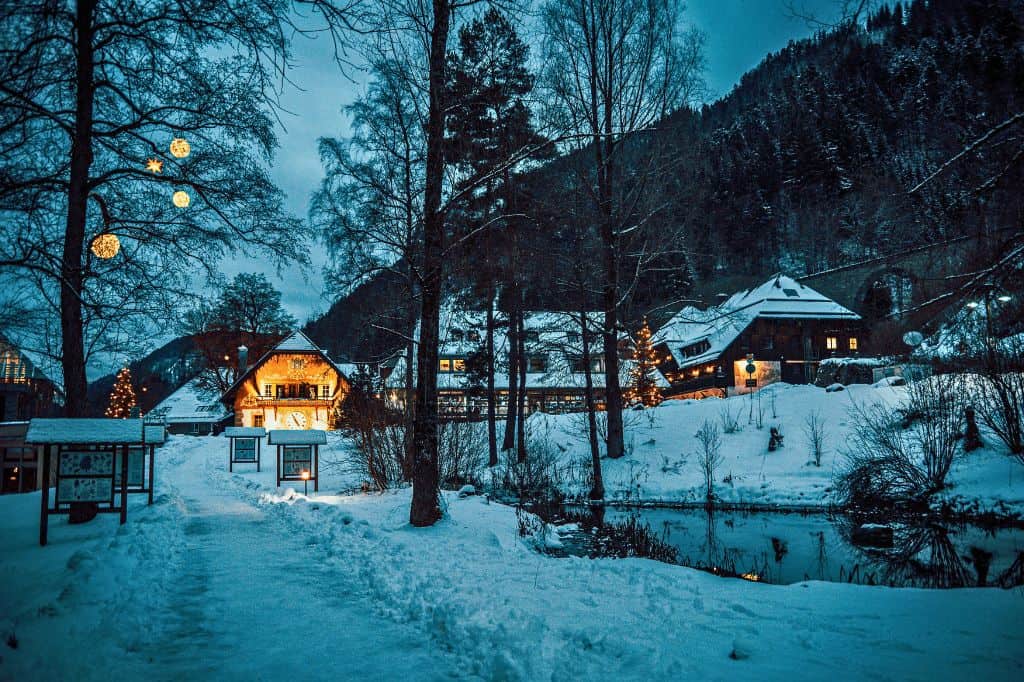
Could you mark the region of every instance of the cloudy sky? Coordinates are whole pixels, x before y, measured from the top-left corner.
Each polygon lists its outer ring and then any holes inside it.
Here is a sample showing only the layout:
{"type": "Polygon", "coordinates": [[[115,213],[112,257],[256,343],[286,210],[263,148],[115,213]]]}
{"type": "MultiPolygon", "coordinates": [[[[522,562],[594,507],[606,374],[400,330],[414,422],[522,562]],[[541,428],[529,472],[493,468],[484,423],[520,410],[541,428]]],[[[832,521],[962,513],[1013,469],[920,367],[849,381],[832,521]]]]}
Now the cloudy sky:
{"type": "MultiPolygon", "coordinates": [[[[272,175],[288,196],[288,206],[294,214],[305,217],[310,194],[317,186],[322,174],[317,151],[317,139],[324,136],[343,136],[347,134],[347,122],[341,110],[360,93],[361,84],[341,73],[333,59],[333,48],[329,39],[323,36],[316,39],[298,37],[294,45],[296,67],[291,77],[296,87],[288,87],[284,95],[284,106],[294,114],[284,118],[284,129],[279,131],[280,145],[272,175]]],[[[712,100],[728,93],[743,74],[770,52],[779,50],[791,40],[808,36],[815,30],[802,20],[789,17],[783,0],[689,0],[686,19],[706,33],[707,79],[712,91],[712,100]]],[[[228,274],[243,271],[264,271],[282,292],[285,306],[300,322],[324,312],[330,305],[320,285],[320,272],[326,258],[315,244],[311,250],[312,268],[304,271],[295,267],[279,274],[258,259],[238,257],[224,263],[223,270],[228,274]]],[[[796,0],[799,6],[826,18],[834,12],[835,0],[796,0]]]]}

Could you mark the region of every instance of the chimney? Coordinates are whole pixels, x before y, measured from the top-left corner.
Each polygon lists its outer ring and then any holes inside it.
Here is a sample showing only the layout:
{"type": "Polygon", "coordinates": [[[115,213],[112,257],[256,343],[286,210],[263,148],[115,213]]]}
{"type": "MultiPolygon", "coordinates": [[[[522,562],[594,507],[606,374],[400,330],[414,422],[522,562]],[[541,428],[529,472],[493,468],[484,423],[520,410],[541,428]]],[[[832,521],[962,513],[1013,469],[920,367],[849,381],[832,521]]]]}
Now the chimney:
{"type": "Polygon", "coordinates": [[[238,348],[238,356],[239,370],[244,372],[247,367],[247,356],[248,350],[245,345],[240,345],[238,348]]]}

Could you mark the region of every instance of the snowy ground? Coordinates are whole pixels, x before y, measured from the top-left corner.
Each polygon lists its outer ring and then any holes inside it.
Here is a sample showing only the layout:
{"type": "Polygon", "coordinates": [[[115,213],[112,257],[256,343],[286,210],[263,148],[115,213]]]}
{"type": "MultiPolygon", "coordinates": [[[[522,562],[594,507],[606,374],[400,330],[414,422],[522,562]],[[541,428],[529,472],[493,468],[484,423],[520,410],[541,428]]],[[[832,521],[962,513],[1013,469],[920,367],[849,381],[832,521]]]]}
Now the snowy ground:
{"type": "MultiPolygon", "coordinates": [[[[898,403],[905,395],[906,387],[852,385],[835,393],[810,385],[794,385],[778,383],[760,391],[760,408],[756,397],[740,396],[722,400],[670,400],[653,409],[626,412],[628,455],[618,460],[602,460],[606,499],[669,503],[696,503],[704,500],[703,478],[697,460],[698,443],[694,435],[705,419],[721,427],[721,412],[729,410],[738,417],[741,430],[732,434],[721,433],[723,461],[716,475],[715,494],[725,503],[803,507],[826,507],[833,501],[833,477],[843,464],[842,450],[852,423],[851,410],[855,404],[898,403]],[[804,432],[806,415],[816,411],[825,422],[825,450],[820,467],[813,465],[810,445],[804,432]],[[768,453],[769,428],[778,427],[785,438],[783,449],[768,453]],[[764,410],[763,427],[757,428],[758,409],[764,410]]],[[[976,512],[992,510],[1010,514],[1024,514],[1024,466],[1008,455],[996,437],[983,433],[987,447],[962,456],[955,462],[947,480],[952,485],[939,497],[959,508],[976,512]]],[[[563,462],[589,462],[584,433],[585,425],[580,415],[534,415],[529,419],[535,438],[551,442],[563,462]]],[[[569,494],[586,496],[588,487],[570,479],[565,485],[569,494]]]]}
{"type": "Polygon", "coordinates": [[[297,676],[307,679],[654,679],[1019,679],[1024,672],[1024,592],[989,589],[936,591],[878,588],[811,582],[782,587],[719,578],[693,570],[642,560],[556,559],[536,553],[518,537],[514,510],[481,499],[446,495],[447,517],[435,527],[415,530],[407,525],[408,491],[377,495],[333,495],[348,482],[328,477],[315,498],[273,488],[272,466],[259,475],[244,466],[226,473],[227,445],[224,438],[173,437],[158,453],[157,500],[151,508],[136,499],[126,526],[118,528],[113,514],[74,528],[55,516],[47,548],[37,547],[38,494],[0,497],[3,551],[0,555],[0,627],[4,636],[17,633],[18,649],[3,648],[0,679],[274,679],[297,676]]]}

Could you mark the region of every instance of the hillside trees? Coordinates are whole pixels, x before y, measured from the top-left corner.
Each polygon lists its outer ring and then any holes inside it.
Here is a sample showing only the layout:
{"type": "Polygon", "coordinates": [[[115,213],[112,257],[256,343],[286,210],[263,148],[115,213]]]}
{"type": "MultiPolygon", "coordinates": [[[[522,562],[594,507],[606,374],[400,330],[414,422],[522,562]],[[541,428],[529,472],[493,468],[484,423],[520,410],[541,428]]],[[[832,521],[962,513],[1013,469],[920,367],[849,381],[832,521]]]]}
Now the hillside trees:
{"type": "Polygon", "coordinates": [[[577,180],[580,191],[590,196],[594,205],[602,251],[603,346],[608,424],[607,455],[616,459],[624,454],[622,404],[617,347],[618,333],[624,329],[619,312],[633,287],[623,285],[623,265],[639,273],[657,243],[645,228],[657,207],[649,205],[652,179],[664,161],[653,147],[644,148],[639,136],[659,126],[667,116],[692,100],[698,91],[703,60],[702,37],[696,30],[685,31],[681,25],[682,4],[673,0],[650,2],[643,0],[570,0],[546,3],[543,7],[545,81],[549,118],[559,129],[579,135],[586,146],[578,152],[591,160],[581,168],[577,180]]]}
{"type": "Polygon", "coordinates": [[[276,143],[273,127],[274,84],[287,68],[286,5],[283,1],[206,3],[170,0],[77,0],[71,7],[50,3],[7,3],[0,12],[0,145],[5,160],[0,191],[3,221],[0,257],[8,278],[34,283],[36,301],[59,325],[59,350],[69,417],[86,414],[86,363],[93,352],[115,349],[125,338],[138,336],[147,323],[161,323],[189,292],[195,270],[211,274],[224,253],[243,246],[264,252],[277,262],[303,258],[304,226],[283,212],[281,195],[265,171],[276,143]],[[98,235],[116,235],[121,252],[106,261],[94,255],[89,247],[98,235]],[[193,153],[181,159],[168,155],[168,145],[176,136],[188,139],[193,153]],[[192,199],[187,209],[171,205],[171,192],[186,190],[192,199]],[[164,163],[159,173],[146,170],[148,158],[164,163]]]}

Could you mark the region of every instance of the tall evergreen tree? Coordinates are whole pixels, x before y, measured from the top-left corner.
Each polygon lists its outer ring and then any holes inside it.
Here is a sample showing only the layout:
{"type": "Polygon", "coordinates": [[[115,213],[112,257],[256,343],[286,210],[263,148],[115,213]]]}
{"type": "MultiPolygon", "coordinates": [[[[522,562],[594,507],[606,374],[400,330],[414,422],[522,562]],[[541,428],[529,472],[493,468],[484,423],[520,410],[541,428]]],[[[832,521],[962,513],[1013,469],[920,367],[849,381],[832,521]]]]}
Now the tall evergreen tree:
{"type": "Polygon", "coordinates": [[[105,414],[107,418],[124,419],[129,417],[136,406],[136,395],[132,383],[129,367],[124,367],[118,373],[116,379],[105,414]]]}

